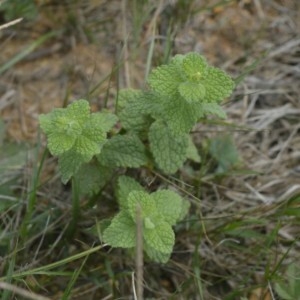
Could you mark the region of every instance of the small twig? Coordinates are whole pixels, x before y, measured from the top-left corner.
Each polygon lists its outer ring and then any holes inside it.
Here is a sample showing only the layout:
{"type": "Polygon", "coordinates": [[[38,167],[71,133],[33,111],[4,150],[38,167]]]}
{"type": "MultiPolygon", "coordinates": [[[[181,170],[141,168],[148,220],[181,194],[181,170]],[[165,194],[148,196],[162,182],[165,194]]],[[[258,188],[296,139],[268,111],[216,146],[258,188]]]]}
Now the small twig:
{"type": "Polygon", "coordinates": [[[269,280],[268,281],[268,287],[270,294],[272,298],[272,300],[275,300],[276,299],[273,292],[272,287],[269,280]]]}
{"type": "Polygon", "coordinates": [[[2,25],[0,25],[0,30],[7,28],[16,24],[22,21],[24,19],[22,18],[18,18],[18,19],[11,21],[2,25]]]}
{"type": "Polygon", "coordinates": [[[136,291],[135,280],[135,272],[132,272],[131,275],[131,281],[133,293],[133,298],[134,300],[138,300],[136,291]]]}

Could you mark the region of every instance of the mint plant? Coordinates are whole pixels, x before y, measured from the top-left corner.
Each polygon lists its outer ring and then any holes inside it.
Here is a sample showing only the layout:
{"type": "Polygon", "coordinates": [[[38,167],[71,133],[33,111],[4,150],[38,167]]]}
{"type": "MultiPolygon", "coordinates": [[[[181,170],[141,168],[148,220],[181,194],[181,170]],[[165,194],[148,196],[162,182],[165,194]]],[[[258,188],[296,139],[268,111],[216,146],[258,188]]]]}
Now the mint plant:
{"type": "Polygon", "coordinates": [[[96,155],[100,153],[100,151],[106,140],[106,134],[113,126],[116,122],[118,118],[114,115],[109,113],[96,113],[90,114],[90,110],[89,103],[85,100],[78,100],[70,105],[65,109],[57,108],[47,115],[40,115],[40,125],[48,138],[48,148],[51,154],[59,157],[59,165],[63,183],[65,183],[74,175],[81,165],[88,162],[96,155]]]}
{"type": "MultiPolygon", "coordinates": [[[[197,53],[192,52],[185,55],[176,55],[167,65],[163,65],[153,70],[148,79],[149,89],[141,90],[126,89],[119,92],[115,115],[108,112],[91,113],[87,100],[79,100],[64,108],[55,109],[49,114],[40,116],[40,124],[48,139],[48,148],[52,155],[58,156],[58,162],[63,184],[75,177],[81,194],[93,195],[99,192],[111,178],[114,171],[120,168],[144,168],[167,174],[175,174],[188,158],[200,163],[201,159],[189,133],[195,124],[208,115],[214,115],[221,118],[227,117],[219,103],[230,95],[234,87],[234,81],[222,70],[209,66],[204,58],[197,53]],[[119,121],[118,128],[113,127],[119,121]],[[109,131],[111,138],[106,138],[109,131]]],[[[137,182],[125,175],[118,179],[117,197],[120,209],[119,213],[110,221],[110,225],[103,232],[103,241],[114,247],[133,248],[135,244],[137,222],[135,209],[140,208],[143,228],[144,249],[150,259],[160,262],[167,262],[172,251],[175,239],[172,227],[187,215],[189,203],[172,190],[160,190],[149,193],[137,182]]]]}
{"type": "Polygon", "coordinates": [[[149,258],[159,262],[167,262],[172,251],[175,240],[175,236],[172,227],[185,216],[189,207],[189,202],[185,201],[177,194],[170,190],[159,190],[151,194],[147,193],[141,185],[131,178],[126,176],[121,176],[118,181],[118,199],[120,207],[120,211],[113,219],[110,225],[104,231],[103,237],[105,242],[114,247],[133,248],[136,243],[137,207],[139,205],[141,209],[141,218],[143,226],[143,236],[144,248],[149,258]]]}

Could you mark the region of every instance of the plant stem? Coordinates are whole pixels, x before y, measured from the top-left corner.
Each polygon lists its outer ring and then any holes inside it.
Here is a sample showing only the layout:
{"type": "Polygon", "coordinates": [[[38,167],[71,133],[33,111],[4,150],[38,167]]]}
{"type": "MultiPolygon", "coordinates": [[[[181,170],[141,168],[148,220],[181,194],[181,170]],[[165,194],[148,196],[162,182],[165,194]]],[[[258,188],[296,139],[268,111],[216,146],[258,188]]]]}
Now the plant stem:
{"type": "Polygon", "coordinates": [[[76,229],[77,224],[80,217],[80,203],[79,186],[75,177],[72,177],[72,218],[70,223],[66,231],[66,237],[70,239],[71,238],[74,236],[76,229]]]}
{"type": "Polygon", "coordinates": [[[136,214],[136,279],[137,299],[139,300],[143,300],[143,294],[144,290],[143,285],[143,276],[144,278],[143,270],[144,266],[143,257],[143,227],[141,214],[142,214],[140,205],[137,205],[136,214]]]}

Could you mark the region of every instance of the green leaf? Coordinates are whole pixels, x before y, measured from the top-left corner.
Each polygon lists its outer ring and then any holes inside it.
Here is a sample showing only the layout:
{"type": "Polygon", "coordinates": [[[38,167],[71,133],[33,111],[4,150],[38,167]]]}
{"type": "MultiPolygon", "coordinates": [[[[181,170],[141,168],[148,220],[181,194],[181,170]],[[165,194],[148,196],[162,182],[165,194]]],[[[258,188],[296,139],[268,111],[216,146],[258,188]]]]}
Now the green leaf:
{"type": "Polygon", "coordinates": [[[223,71],[219,69],[212,67],[210,67],[207,75],[203,80],[203,84],[206,90],[206,92],[204,100],[206,102],[219,102],[230,95],[231,94],[234,87],[234,83],[232,79],[223,71]]]}
{"type": "Polygon", "coordinates": [[[117,107],[118,113],[124,109],[130,102],[134,101],[141,96],[143,92],[140,90],[128,88],[129,89],[123,89],[119,91],[117,102],[117,107]]]}
{"type": "Polygon", "coordinates": [[[168,254],[172,252],[175,240],[175,236],[171,226],[166,222],[162,221],[158,224],[155,224],[155,228],[151,229],[144,228],[144,239],[150,247],[160,252],[168,254]]]}
{"type": "Polygon", "coordinates": [[[130,248],[135,246],[136,240],[136,225],[130,216],[126,211],[122,211],[116,215],[107,229],[104,230],[103,237],[104,242],[114,247],[130,248]]]}
{"type": "Polygon", "coordinates": [[[194,103],[192,102],[198,102],[203,99],[204,99],[206,94],[206,90],[204,86],[200,83],[194,82],[184,82],[179,85],[179,92],[182,97],[188,102],[194,103]]]}
{"type": "Polygon", "coordinates": [[[144,248],[149,258],[154,261],[160,263],[167,263],[170,258],[172,252],[168,253],[164,253],[159,251],[155,249],[149,245],[148,245],[147,241],[144,241],[144,248]]]}
{"type": "Polygon", "coordinates": [[[171,174],[176,172],[183,164],[186,159],[187,155],[188,141],[188,135],[176,135],[171,132],[168,127],[161,122],[157,121],[150,126],[149,134],[150,148],[153,154],[155,161],[160,169],[166,173],[171,174]]]}
{"type": "Polygon", "coordinates": [[[177,70],[181,70],[182,72],[182,67],[183,61],[187,54],[186,55],[180,54],[176,54],[175,56],[171,58],[170,63],[174,65],[179,69],[177,70]]]}
{"type": "Polygon", "coordinates": [[[182,61],[182,66],[185,73],[189,80],[195,82],[200,82],[201,79],[207,75],[208,70],[208,66],[206,61],[204,57],[195,52],[191,52],[191,53],[186,54],[182,61]]]}
{"type": "Polygon", "coordinates": [[[158,214],[155,203],[149,194],[144,191],[139,191],[135,190],[135,191],[130,192],[127,199],[127,203],[128,211],[131,216],[133,220],[136,220],[137,209],[140,205],[141,217],[144,223],[145,218],[149,218],[147,222],[151,221],[153,224],[158,214]]]}
{"type": "Polygon", "coordinates": [[[81,166],[75,175],[78,179],[80,194],[83,195],[87,195],[92,196],[90,195],[96,194],[105,186],[108,180],[112,177],[113,173],[113,169],[109,167],[103,166],[95,161],[90,162],[90,163],[82,165],[81,166]]]}
{"type": "Polygon", "coordinates": [[[198,117],[202,117],[206,115],[214,115],[222,119],[228,118],[227,117],[226,113],[219,104],[215,103],[201,103],[199,106],[199,111],[202,113],[198,115],[200,116],[198,117]]]}
{"type": "Polygon", "coordinates": [[[111,113],[106,111],[96,113],[92,113],[89,118],[88,122],[85,122],[83,129],[84,130],[84,134],[88,134],[92,137],[96,139],[97,139],[98,134],[101,141],[101,133],[105,133],[111,130],[118,120],[117,116],[111,113]]]}
{"type": "Polygon", "coordinates": [[[207,74],[208,70],[208,66],[206,60],[201,56],[197,53],[194,52],[187,54],[184,58],[182,62],[182,67],[187,79],[187,80],[179,85],[179,91],[181,95],[186,101],[191,102],[198,102],[205,98],[206,91],[205,86],[201,83],[207,74]]]}
{"type": "Polygon", "coordinates": [[[58,133],[52,133],[48,135],[48,141],[47,146],[49,150],[52,155],[56,155],[58,156],[68,151],[72,148],[76,141],[76,137],[74,136],[69,135],[69,136],[64,134],[66,133],[62,133],[56,132],[58,133]]]}
{"type": "Polygon", "coordinates": [[[182,204],[182,198],[173,192],[166,190],[161,190],[150,195],[143,191],[133,191],[129,193],[128,200],[128,210],[133,220],[137,219],[136,218],[138,204],[140,206],[141,216],[144,226],[143,233],[144,231],[144,239],[151,248],[163,253],[171,253],[174,243],[174,234],[171,225],[174,224],[181,214],[182,204]]]}
{"type": "Polygon", "coordinates": [[[121,209],[126,208],[127,208],[127,200],[130,192],[135,191],[144,191],[143,187],[135,180],[133,178],[126,176],[120,176],[118,179],[118,184],[117,195],[121,209]]]}
{"type": "Polygon", "coordinates": [[[108,140],[106,144],[104,145],[100,155],[97,157],[99,162],[105,165],[113,167],[139,167],[147,164],[148,160],[144,144],[140,140],[136,135],[130,134],[124,135],[117,135],[108,140]]]}
{"type": "Polygon", "coordinates": [[[178,222],[184,219],[188,213],[190,208],[190,202],[186,201],[188,200],[183,200],[182,202],[181,209],[181,213],[177,221],[178,222]]]}
{"type": "Polygon", "coordinates": [[[154,200],[157,209],[160,214],[162,219],[172,226],[173,225],[177,222],[181,214],[182,208],[182,198],[176,193],[170,190],[159,190],[151,194],[151,198],[154,200]]]}
{"type": "Polygon", "coordinates": [[[77,153],[73,151],[68,151],[59,156],[58,165],[59,163],[59,168],[61,175],[61,179],[64,185],[65,184],[70,180],[70,179],[79,169],[82,164],[88,161],[79,153],[77,153]]]}
{"type": "Polygon", "coordinates": [[[199,163],[201,162],[201,158],[198,152],[198,150],[193,141],[191,137],[189,135],[189,142],[187,152],[187,158],[193,160],[195,162],[199,163]]]}
{"type": "Polygon", "coordinates": [[[87,101],[83,100],[78,100],[71,104],[65,109],[61,108],[56,108],[50,113],[46,115],[43,114],[39,116],[40,125],[42,129],[48,137],[48,145],[49,149],[53,155],[57,155],[55,150],[56,148],[60,149],[58,144],[60,142],[56,140],[58,135],[61,138],[62,148],[67,148],[63,151],[59,151],[58,155],[65,151],[69,150],[75,141],[77,136],[81,134],[82,128],[82,123],[88,119],[89,111],[89,105],[87,101]],[[64,143],[64,138],[68,140],[64,143]],[[51,150],[52,146],[55,149],[51,150]],[[53,142],[52,139],[56,139],[53,142]]]}
{"type": "Polygon", "coordinates": [[[149,117],[150,113],[154,110],[155,101],[156,95],[151,92],[143,92],[145,93],[139,92],[141,93],[134,93],[126,102],[123,106],[124,106],[119,113],[119,117],[123,127],[127,130],[132,132],[138,133],[146,131],[149,126],[149,117]]]}
{"type": "Polygon", "coordinates": [[[171,61],[172,62],[168,65],[163,65],[159,67],[158,67],[151,72],[148,79],[148,82],[152,89],[157,92],[163,95],[169,96],[170,97],[176,95],[178,92],[178,87],[180,83],[184,81],[182,71],[179,65],[178,64],[171,61]]]}
{"type": "Polygon", "coordinates": [[[156,101],[160,101],[160,103],[157,103],[155,107],[153,104],[152,116],[156,119],[164,120],[168,125],[169,129],[175,134],[184,134],[189,132],[196,123],[198,119],[200,114],[199,107],[199,103],[189,103],[183,99],[180,95],[178,95],[171,98],[165,96],[163,97],[157,97],[156,101]]]}
{"type": "Polygon", "coordinates": [[[156,227],[154,223],[152,222],[151,218],[147,217],[145,217],[144,221],[144,225],[146,229],[154,229],[156,227]]]}
{"type": "Polygon", "coordinates": [[[105,141],[105,136],[104,133],[101,139],[100,137],[98,142],[86,136],[82,135],[83,136],[78,136],[73,146],[68,152],[72,152],[80,154],[83,158],[83,162],[87,162],[88,161],[95,155],[100,153],[101,147],[102,145],[105,141]]]}
{"type": "MultiPolygon", "coordinates": [[[[79,122],[74,118],[69,118],[67,115],[66,109],[56,108],[50,113],[46,115],[43,114],[39,116],[40,125],[42,129],[48,137],[48,148],[53,155],[59,155],[69,150],[74,144],[76,140],[77,135],[81,134],[81,128],[79,122]]],[[[84,102],[82,105],[84,109],[84,102]]]]}

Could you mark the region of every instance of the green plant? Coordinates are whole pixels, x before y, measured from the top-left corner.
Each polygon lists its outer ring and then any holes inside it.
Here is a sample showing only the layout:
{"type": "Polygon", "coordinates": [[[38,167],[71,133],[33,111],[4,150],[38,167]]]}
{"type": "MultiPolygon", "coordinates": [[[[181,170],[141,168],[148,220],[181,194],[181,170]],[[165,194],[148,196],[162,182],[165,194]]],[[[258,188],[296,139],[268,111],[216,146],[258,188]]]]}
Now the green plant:
{"type": "Polygon", "coordinates": [[[144,248],[149,257],[156,261],[165,262],[168,260],[174,244],[174,235],[172,227],[186,215],[190,204],[186,201],[183,201],[181,197],[173,191],[167,190],[159,190],[153,193],[149,194],[136,181],[129,177],[121,176],[118,182],[118,197],[120,208],[120,212],[113,219],[109,227],[104,232],[104,240],[113,247],[131,248],[135,246],[136,240],[136,230],[137,208],[140,205],[141,213],[141,219],[143,226],[143,236],[144,248]]]}
{"type": "MultiPolygon", "coordinates": [[[[176,55],[168,65],[163,65],[153,70],[148,79],[150,88],[144,91],[127,89],[120,91],[116,107],[116,114],[104,111],[91,114],[89,104],[86,100],[79,100],[64,108],[55,109],[49,114],[40,116],[40,124],[48,139],[48,147],[51,154],[57,156],[63,184],[73,178],[73,183],[78,184],[80,194],[90,194],[97,193],[111,177],[114,169],[121,168],[145,168],[150,171],[157,170],[166,174],[172,174],[178,171],[188,158],[200,162],[199,155],[189,133],[196,123],[207,115],[215,115],[222,118],[226,116],[220,105],[221,101],[231,94],[235,84],[226,73],[219,69],[209,66],[204,58],[198,54],[193,52],[185,55],[176,55]],[[119,121],[119,127],[113,127],[119,121]],[[109,131],[111,138],[106,138],[109,131]]],[[[143,236],[144,248],[148,256],[155,261],[165,262],[169,259],[174,243],[174,234],[172,227],[186,215],[189,204],[173,191],[167,190],[159,190],[149,194],[139,183],[128,177],[120,177],[118,181],[117,197],[119,201],[120,211],[103,231],[103,240],[112,246],[117,247],[131,248],[135,246],[137,218],[140,218],[143,225],[143,236]]]]}

